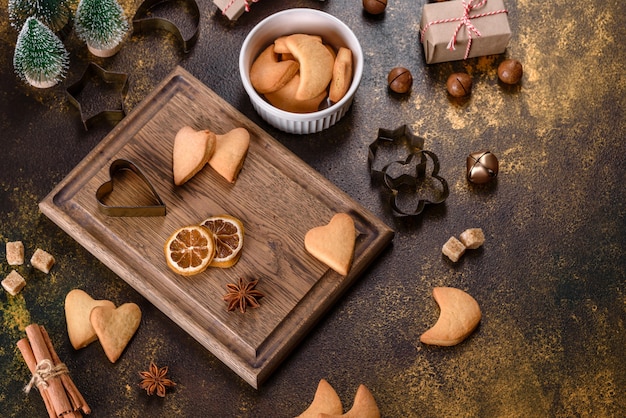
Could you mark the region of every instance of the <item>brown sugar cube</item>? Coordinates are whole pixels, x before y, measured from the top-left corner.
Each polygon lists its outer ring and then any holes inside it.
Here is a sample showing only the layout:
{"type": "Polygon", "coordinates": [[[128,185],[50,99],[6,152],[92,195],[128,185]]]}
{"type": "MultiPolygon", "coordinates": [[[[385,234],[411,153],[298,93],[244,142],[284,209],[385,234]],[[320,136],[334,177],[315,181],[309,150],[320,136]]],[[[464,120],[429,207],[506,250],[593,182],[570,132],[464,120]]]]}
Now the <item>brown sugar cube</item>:
{"type": "Polygon", "coordinates": [[[24,262],[24,244],[20,241],[15,241],[13,242],[7,242],[6,247],[6,258],[9,265],[22,265],[24,262]]]}
{"type": "Polygon", "coordinates": [[[25,287],[26,283],[25,279],[16,271],[12,270],[1,283],[3,288],[10,294],[13,296],[17,295],[21,290],[25,287]]]}
{"type": "Polygon", "coordinates": [[[471,228],[466,230],[460,234],[459,239],[464,246],[468,249],[476,249],[480,247],[484,243],[485,239],[484,234],[481,228],[471,228]]]}
{"type": "Polygon", "coordinates": [[[37,269],[47,274],[55,263],[54,257],[50,254],[43,250],[38,248],[33,255],[30,261],[32,266],[37,269]]]}
{"type": "Polygon", "coordinates": [[[451,237],[444,245],[442,249],[443,254],[447,256],[452,262],[457,262],[464,253],[466,248],[464,244],[455,237],[451,237]]]}

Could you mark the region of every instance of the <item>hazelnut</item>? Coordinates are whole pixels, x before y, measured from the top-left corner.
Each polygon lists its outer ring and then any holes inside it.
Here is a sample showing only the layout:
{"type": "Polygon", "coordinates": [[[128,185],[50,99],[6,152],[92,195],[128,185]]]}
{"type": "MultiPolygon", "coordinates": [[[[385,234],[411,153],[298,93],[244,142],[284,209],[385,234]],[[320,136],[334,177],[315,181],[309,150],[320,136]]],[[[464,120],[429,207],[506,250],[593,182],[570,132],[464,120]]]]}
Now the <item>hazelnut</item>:
{"type": "Polygon", "coordinates": [[[523,68],[522,64],[518,60],[512,59],[507,59],[502,62],[498,67],[497,73],[499,78],[503,83],[510,84],[517,84],[521,79],[523,75],[523,68]]]}
{"type": "Polygon", "coordinates": [[[473,83],[472,78],[469,74],[465,73],[452,73],[449,77],[446,83],[447,90],[451,96],[456,97],[462,97],[470,95],[473,83]]]}
{"type": "Polygon", "coordinates": [[[362,4],[365,11],[370,14],[377,15],[383,13],[385,9],[387,4],[387,0],[363,0],[362,4]]]}
{"type": "Polygon", "coordinates": [[[406,93],[410,90],[412,86],[413,78],[411,72],[407,69],[403,67],[395,67],[389,72],[388,77],[388,88],[395,92],[402,94],[406,93]]]}

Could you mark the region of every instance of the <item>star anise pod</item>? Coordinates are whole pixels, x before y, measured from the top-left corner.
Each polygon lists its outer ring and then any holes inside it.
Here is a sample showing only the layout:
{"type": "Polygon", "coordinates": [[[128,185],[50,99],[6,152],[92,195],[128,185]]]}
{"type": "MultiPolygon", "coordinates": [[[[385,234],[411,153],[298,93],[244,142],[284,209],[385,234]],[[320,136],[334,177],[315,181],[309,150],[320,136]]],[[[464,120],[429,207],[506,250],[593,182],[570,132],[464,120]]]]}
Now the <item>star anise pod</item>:
{"type": "Polygon", "coordinates": [[[148,395],[152,395],[156,392],[157,395],[161,397],[165,397],[167,387],[175,386],[176,385],[173,381],[166,377],[168,370],[167,366],[159,368],[152,362],[151,363],[148,371],[141,371],[139,373],[143,380],[140,384],[141,388],[146,390],[148,395]]]}
{"type": "Polygon", "coordinates": [[[228,293],[222,297],[228,304],[228,311],[234,310],[238,307],[241,313],[245,313],[247,305],[256,308],[260,306],[257,299],[262,298],[264,295],[259,291],[255,289],[256,285],[258,284],[258,280],[248,281],[240,277],[238,284],[227,284],[228,293]]]}

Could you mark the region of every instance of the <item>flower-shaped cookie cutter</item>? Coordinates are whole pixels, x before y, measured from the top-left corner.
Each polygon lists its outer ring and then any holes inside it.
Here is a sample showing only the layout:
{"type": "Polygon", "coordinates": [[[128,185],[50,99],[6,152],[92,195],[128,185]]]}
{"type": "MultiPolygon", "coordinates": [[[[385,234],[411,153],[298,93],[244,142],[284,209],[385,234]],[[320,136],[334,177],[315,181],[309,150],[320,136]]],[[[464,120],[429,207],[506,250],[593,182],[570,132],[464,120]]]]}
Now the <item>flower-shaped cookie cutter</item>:
{"type": "Polygon", "coordinates": [[[66,90],[68,100],[79,110],[81,119],[86,130],[95,124],[104,121],[115,125],[125,117],[126,113],[124,106],[124,99],[128,90],[128,75],[124,73],[106,71],[95,63],[90,62],[82,76],[78,81],[70,86],[66,90]],[[81,94],[89,85],[94,83],[95,78],[113,88],[120,96],[120,104],[119,108],[113,109],[105,109],[93,115],[88,116],[81,105],[79,98],[81,94]]]}
{"type": "Polygon", "coordinates": [[[199,37],[200,12],[197,4],[195,0],[145,0],[138,8],[133,18],[133,31],[136,33],[148,32],[158,30],[164,30],[171,33],[179,40],[183,47],[183,52],[186,53],[190,52],[199,37]],[[181,7],[189,16],[193,25],[193,29],[189,36],[184,36],[182,30],[172,21],[165,18],[152,15],[153,9],[166,3],[180,3],[181,7]]]}
{"type": "Polygon", "coordinates": [[[368,164],[372,180],[382,183],[385,193],[389,195],[390,206],[394,216],[399,217],[416,216],[422,213],[425,207],[430,204],[439,204],[446,200],[449,194],[449,188],[446,180],[439,175],[440,165],[438,157],[432,151],[424,150],[424,138],[414,134],[407,125],[403,125],[393,130],[379,129],[377,139],[369,145],[368,164]],[[380,168],[384,148],[391,148],[395,151],[393,158],[384,158],[387,162],[380,168]],[[415,207],[408,210],[403,209],[402,203],[408,196],[409,201],[415,203],[415,207]],[[429,159],[433,163],[431,172],[427,173],[429,159]],[[401,171],[400,175],[394,176],[395,171],[401,171]],[[438,187],[433,184],[439,183],[438,187]]]}
{"type": "Polygon", "coordinates": [[[404,158],[405,155],[417,152],[423,149],[424,145],[424,138],[415,135],[406,124],[392,130],[381,128],[378,131],[377,139],[369,145],[368,152],[368,165],[370,172],[371,178],[378,181],[383,179],[383,173],[382,168],[378,168],[381,158],[380,153],[387,148],[396,148],[396,155],[386,161],[396,160],[399,158],[404,158]]]}
{"type": "Polygon", "coordinates": [[[123,159],[117,159],[112,162],[109,168],[109,180],[99,186],[96,192],[96,198],[100,212],[108,216],[115,217],[145,217],[166,216],[166,207],[151,183],[139,167],[129,160],[123,159]],[[152,205],[108,205],[105,200],[114,190],[117,174],[125,170],[134,173],[149,191],[154,202],[152,205]]]}
{"type": "Polygon", "coordinates": [[[421,150],[411,154],[404,160],[391,162],[382,169],[384,183],[390,192],[390,206],[395,217],[417,216],[422,213],[427,204],[439,204],[445,201],[449,194],[449,187],[446,180],[439,175],[440,165],[438,158],[433,152],[426,150],[421,150]],[[402,167],[411,165],[415,159],[419,159],[415,163],[415,168],[417,175],[402,173],[394,178],[391,173],[393,167],[397,165],[402,167]],[[399,200],[406,195],[410,195],[418,202],[413,210],[406,210],[400,207],[399,200]],[[423,161],[429,158],[432,162],[432,169],[430,173],[425,172],[427,164],[423,161]],[[434,187],[431,180],[435,180],[440,184],[440,188],[434,187]]]}

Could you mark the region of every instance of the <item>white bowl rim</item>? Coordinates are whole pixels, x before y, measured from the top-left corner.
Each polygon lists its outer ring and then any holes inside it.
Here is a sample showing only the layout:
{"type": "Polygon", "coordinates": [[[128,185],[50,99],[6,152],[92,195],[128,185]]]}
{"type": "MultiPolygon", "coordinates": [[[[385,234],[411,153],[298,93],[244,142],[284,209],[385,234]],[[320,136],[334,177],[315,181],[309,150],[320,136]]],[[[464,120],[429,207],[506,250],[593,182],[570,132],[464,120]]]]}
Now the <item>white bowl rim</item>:
{"type": "Polygon", "coordinates": [[[241,48],[239,58],[239,67],[241,79],[245,89],[250,97],[255,96],[256,100],[256,104],[263,108],[266,112],[270,112],[281,118],[297,122],[303,122],[323,119],[335,113],[345,105],[348,101],[352,101],[354,95],[360,83],[362,77],[363,67],[363,54],[358,39],[352,30],[342,21],[336,17],[326,12],[310,8],[293,8],[277,12],[267,17],[261,21],[249,32],[244,41],[241,48]],[[319,15],[334,21],[337,24],[345,29],[353,37],[359,49],[358,53],[361,58],[354,67],[353,80],[349,89],[341,100],[326,108],[315,112],[307,113],[298,113],[288,112],[273,106],[257,93],[250,83],[248,73],[248,68],[244,69],[244,54],[252,40],[259,30],[261,30],[263,25],[286,14],[310,13],[319,15]]]}

